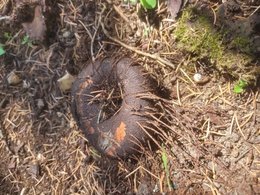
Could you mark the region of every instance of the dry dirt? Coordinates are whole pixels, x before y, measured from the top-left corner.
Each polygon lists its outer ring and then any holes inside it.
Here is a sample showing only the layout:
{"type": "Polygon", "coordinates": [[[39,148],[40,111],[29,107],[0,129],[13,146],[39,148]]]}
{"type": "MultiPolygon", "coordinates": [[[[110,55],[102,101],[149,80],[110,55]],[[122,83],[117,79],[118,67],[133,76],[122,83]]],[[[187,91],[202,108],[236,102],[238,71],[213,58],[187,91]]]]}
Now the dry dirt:
{"type": "MultiPolygon", "coordinates": [[[[256,194],[260,192],[260,101],[259,88],[253,86],[240,95],[233,93],[234,81],[216,70],[201,64],[190,64],[190,54],[176,50],[171,33],[176,24],[171,20],[165,3],[161,2],[159,7],[154,13],[137,13],[137,7],[122,1],[79,1],[39,1],[45,14],[47,39],[42,42],[40,37],[37,43],[29,41],[23,41],[26,33],[22,25],[27,19],[16,18],[20,12],[15,1],[3,0],[0,5],[0,16],[8,16],[9,18],[0,20],[0,41],[4,46],[6,53],[0,59],[0,194],[150,194],[256,194]],[[143,155],[136,159],[121,161],[110,159],[99,154],[91,147],[72,117],[70,107],[70,92],[63,93],[56,82],[68,71],[75,76],[91,60],[114,54],[133,57],[151,73],[165,89],[167,94],[167,99],[157,99],[161,110],[160,116],[154,119],[160,129],[159,149],[155,151],[145,150],[143,155]],[[206,81],[198,85],[192,77],[198,71],[206,81]],[[7,82],[11,72],[18,76],[18,82],[12,85],[7,82]]],[[[259,4],[243,4],[248,14],[259,8],[259,4]]],[[[210,1],[210,5],[219,5],[221,1],[210,1]]]]}

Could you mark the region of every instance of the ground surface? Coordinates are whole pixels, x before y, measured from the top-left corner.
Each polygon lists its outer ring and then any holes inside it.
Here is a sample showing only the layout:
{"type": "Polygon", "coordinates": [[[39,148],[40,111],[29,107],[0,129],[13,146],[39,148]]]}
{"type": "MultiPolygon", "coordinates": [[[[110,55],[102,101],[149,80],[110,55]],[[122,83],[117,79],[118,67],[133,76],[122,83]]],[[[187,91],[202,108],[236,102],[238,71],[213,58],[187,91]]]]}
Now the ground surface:
{"type": "MultiPolygon", "coordinates": [[[[164,192],[168,194],[256,194],[260,192],[259,182],[260,170],[260,101],[259,88],[253,86],[240,95],[233,93],[234,81],[214,68],[190,61],[192,54],[177,49],[172,33],[176,25],[171,19],[164,2],[154,13],[137,12],[137,6],[115,0],[111,5],[108,1],[60,1],[46,1],[48,40],[36,45],[24,40],[26,34],[19,17],[0,21],[0,42],[5,45],[6,54],[0,57],[0,194],[147,194],[164,192]],[[57,82],[67,71],[75,75],[91,60],[115,53],[123,56],[128,55],[140,62],[158,81],[167,90],[168,98],[158,100],[161,107],[161,116],[167,118],[167,122],[154,118],[154,122],[158,123],[163,141],[157,151],[144,151],[144,155],[137,160],[117,161],[100,156],[88,143],[72,118],[70,107],[70,92],[65,93],[61,91],[57,82]],[[12,71],[19,77],[18,82],[11,85],[7,81],[12,71]],[[192,79],[196,72],[202,75],[204,82],[198,84],[192,79]],[[160,59],[168,59],[167,63],[160,59]],[[160,58],[156,54],[160,54],[160,58]]],[[[2,1],[0,7],[1,15],[12,16],[18,13],[15,1],[2,1]]],[[[247,3],[240,3],[247,17],[259,8],[259,2],[247,1],[247,3]]],[[[222,1],[204,2],[216,9],[222,1]]]]}

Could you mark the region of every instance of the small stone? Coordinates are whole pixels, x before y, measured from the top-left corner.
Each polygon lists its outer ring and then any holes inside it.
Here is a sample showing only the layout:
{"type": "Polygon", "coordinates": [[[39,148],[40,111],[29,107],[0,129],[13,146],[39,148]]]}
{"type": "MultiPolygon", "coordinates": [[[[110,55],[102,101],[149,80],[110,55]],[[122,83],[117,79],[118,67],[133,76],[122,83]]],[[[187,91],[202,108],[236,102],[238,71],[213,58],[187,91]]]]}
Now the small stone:
{"type": "Polygon", "coordinates": [[[13,71],[7,76],[7,82],[11,85],[16,85],[20,83],[22,81],[18,75],[13,71]]]}
{"type": "Polygon", "coordinates": [[[194,74],[193,78],[195,82],[197,82],[201,81],[202,77],[203,76],[199,73],[195,73],[197,74],[194,74]]]}
{"type": "Polygon", "coordinates": [[[65,92],[71,89],[72,83],[74,82],[75,78],[75,77],[71,75],[67,72],[64,76],[59,79],[58,80],[59,86],[61,90],[61,91],[65,92]]]}
{"type": "Polygon", "coordinates": [[[205,76],[201,75],[203,74],[198,73],[194,74],[193,79],[197,84],[203,85],[209,82],[210,81],[210,77],[203,75],[205,76]]]}

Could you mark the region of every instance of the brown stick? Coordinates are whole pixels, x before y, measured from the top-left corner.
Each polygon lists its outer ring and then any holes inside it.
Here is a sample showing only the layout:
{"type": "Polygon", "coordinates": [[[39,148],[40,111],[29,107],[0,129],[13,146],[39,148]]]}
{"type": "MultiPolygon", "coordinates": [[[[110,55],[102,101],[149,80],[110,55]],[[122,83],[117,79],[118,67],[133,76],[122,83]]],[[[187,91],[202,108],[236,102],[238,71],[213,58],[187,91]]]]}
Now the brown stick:
{"type": "Polygon", "coordinates": [[[141,51],[134,47],[130,46],[115,38],[111,37],[105,28],[103,23],[101,23],[101,26],[104,33],[108,38],[129,50],[130,50],[140,55],[142,55],[146,57],[148,57],[152,59],[156,60],[162,64],[162,65],[167,66],[173,68],[175,68],[175,65],[169,61],[164,59],[157,55],[148,53],[146,52],[141,51]]]}

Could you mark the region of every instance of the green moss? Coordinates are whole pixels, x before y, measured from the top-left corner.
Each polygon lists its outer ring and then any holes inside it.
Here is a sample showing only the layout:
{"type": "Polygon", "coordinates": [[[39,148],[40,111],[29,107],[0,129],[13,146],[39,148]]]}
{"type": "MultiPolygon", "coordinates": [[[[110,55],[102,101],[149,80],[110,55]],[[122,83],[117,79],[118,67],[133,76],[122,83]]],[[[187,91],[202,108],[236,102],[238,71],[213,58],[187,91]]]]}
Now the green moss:
{"type": "Polygon", "coordinates": [[[250,41],[248,37],[243,36],[240,36],[236,37],[232,40],[231,45],[237,49],[245,53],[250,53],[251,51],[250,45],[250,41]]]}
{"type": "Polygon", "coordinates": [[[174,33],[177,39],[179,44],[177,45],[179,46],[190,52],[195,53],[201,56],[202,57],[208,56],[214,59],[216,59],[222,56],[223,49],[221,41],[221,37],[218,33],[213,32],[211,26],[208,21],[207,18],[203,17],[202,16],[196,19],[192,22],[190,22],[193,18],[192,10],[191,9],[187,9],[183,14],[174,33]]]}
{"type": "Polygon", "coordinates": [[[249,50],[249,40],[243,37],[235,37],[227,46],[223,42],[224,33],[219,32],[213,27],[212,22],[206,17],[201,15],[195,14],[192,8],[188,8],[184,10],[182,16],[179,20],[174,33],[177,42],[177,46],[179,49],[187,51],[193,53],[194,58],[199,59],[203,59],[208,58],[216,67],[216,68],[223,72],[228,73],[237,79],[242,78],[248,82],[252,81],[256,79],[256,75],[259,70],[256,70],[251,63],[252,60],[250,56],[244,53],[239,53],[229,49],[227,49],[231,47],[235,48],[243,48],[239,50],[242,50],[246,52],[249,50]]]}

